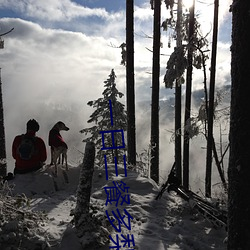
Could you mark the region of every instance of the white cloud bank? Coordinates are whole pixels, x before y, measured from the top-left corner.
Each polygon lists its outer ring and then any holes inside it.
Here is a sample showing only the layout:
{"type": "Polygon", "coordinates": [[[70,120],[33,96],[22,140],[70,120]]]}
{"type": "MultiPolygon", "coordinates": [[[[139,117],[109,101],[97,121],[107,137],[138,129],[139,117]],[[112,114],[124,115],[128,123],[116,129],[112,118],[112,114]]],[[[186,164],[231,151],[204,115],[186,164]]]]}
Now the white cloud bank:
{"type": "MultiPolygon", "coordinates": [[[[13,163],[10,152],[11,144],[14,136],[25,131],[25,125],[28,119],[33,118],[37,119],[42,127],[39,133],[46,141],[49,129],[59,120],[64,120],[72,130],[63,134],[71,148],[76,147],[82,151],[82,136],[79,132],[83,127],[93,110],[88,109],[87,101],[99,98],[103,90],[103,83],[107,78],[112,68],[114,68],[117,76],[117,84],[120,91],[125,93],[125,68],[120,65],[121,57],[119,49],[111,48],[111,44],[118,46],[125,41],[125,12],[108,13],[103,9],[99,9],[99,12],[79,6],[69,0],[59,1],[50,1],[51,5],[29,0],[25,1],[3,0],[0,4],[0,8],[12,8],[23,15],[32,17],[37,20],[28,21],[18,18],[0,18],[0,27],[2,32],[14,27],[14,31],[5,37],[5,48],[0,52],[2,75],[6,133],[9,168],[13,169],[13,163]],[[98,23],[96,20],[83,22],[77,18],[88,17],[92,19],[98,16],[98,23]]],[[[152,55],[146,48],[152,49],[152,39],[144,38],[143,34],[152,35],[152,23],[153,13],[148,4],[140,7],[135,6],[135,63],[136,101],[145,100],[150,101],[151,95],[151,81],[152,55]]],[[[220,55],[218,72],[224,79],[228,79],[229,71],[230,55],[225,44],[221,43],[218,47],[221,51],[220,55]]],[[[203,88],[202,79],[198,74],[193,77],[196,81],[194,89],[203,88]]],[[[171,156],[167,157],[165,152],[160,158],[172,162],[173,150],[168,151],[171,156]]],[[[164,76],[167,57],[161,57],[162,74],[164,76]]],[[[162,144],[162,149],[169,148],[168,136],[163,140],[166,145],[162,144]]],[[[161,95],[166,96],[168,92],[162,83],[161,95]]],[[[165,43],[161,53],[170,54],[165,43]]],[[[141,117],[137,117],[137,123],[141,125],[141,117]]],[[[227,81],[223,80],[219,84],[223,84],[227,81]]],[[[165,128],[161,135],[165,136],[165,128]]]]}
{"type": "Polygon", "coordinates": [[[69,21],[75,18],[95,16],[105,18],[109,17],[108,13],[105,9],[99,8],[92,9],[78,4],[69,0],[57,0],[43,1],[29,0],[25,1],[9,0],[3,0],[0,4],[0,8],[7,8],[17,12],[21,13],[27,17],[43,20],[54,21],[69,21]]]}
{"type": "MultiPolygon", "coordinates": [[[[1,61],[6,131],[8,154],[10,159],[10,149],[12,140],[16,133],[24,132],[27,120],[31,118],[37,118],[41,125],[41,135],[47,140],[48,129],[59,120],[63,120],[69,123],[72,133],[80,144],[82,140],[82,136],[78,133],[83,127],[90,114],[86,104],[89,100],[93,100],[99,97],[103,90],[103,81],[107,79],[112,68],[117,69],[117,75],[124,75],[125,68],[120,65],[120,51],[109,46],[107,40],[101,37],[89,37],[81,33],[71,32],[59,30],[45,29],[36,24],[19,19],[13,19],[5,18],[1,20],[1,26],[5,28],[10,27],[14,27],[14,31],[5,37],[5,48],[1,51],[1,61]],[[70,112],[66,113],[58,112],[58,108],[70,112]],[[52,109],[56,109],[53,113],[52,109]]],[[[118,77],[117,80],[118,87],[124,92],[124,81],[118,77]]]]}

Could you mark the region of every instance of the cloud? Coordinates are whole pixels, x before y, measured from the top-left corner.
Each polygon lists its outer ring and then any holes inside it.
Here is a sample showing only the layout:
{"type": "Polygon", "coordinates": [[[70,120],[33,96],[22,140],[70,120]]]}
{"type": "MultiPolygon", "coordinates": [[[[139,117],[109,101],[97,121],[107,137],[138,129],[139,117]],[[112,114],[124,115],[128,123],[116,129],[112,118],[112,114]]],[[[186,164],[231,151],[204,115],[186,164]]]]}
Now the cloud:
{"type": "MultiPolygon", "coordinates": [[[[46,6],[32,0],[22,1],[5,0],[0,2],[0,8],[12,8],[23,18],[0,18],[1,31],[6,31],[14,26],[14,31],[4,37],[5,43],[5,49],[0,51],[1,59],[5,121],[9,168],[13,168],[13,163],[10,152],[12,140],[16,134],[25,132],[25,125],[28,119],[35,118],[40,122],[41,128],[39,135],[47,141],[48,130],[59,120],[65,121],[70,128],[68,132],[63,134],[71,149],[70,160],[77,161],[74,147],[83,151],[82,136],[78,131],[86,125],[86,121],[93,110],[86,105],[87,101],[99,98],[103,90],[103,84],[113,67],[117,76],[117,88],[125,94],[126,72],[125,67],[120,65],[121,58],[120,49],[111,47],[111,43],[118,47],[125,39],[125,10],[109,13],[103,9],[99,9],[99,13],[95,14],[95,9],[85,8],[69,1],[51,1],[51,5],[46,6]]],[[[146,111],[141,111],[139,106],[136,107],[137,114],[136,119],[138,136],[142,135],[137,141],[144,145],[138,145],[139,150],[147,148],[149,140],[151,89],[152,53],[147,49],[152,49],[153,40],[146,36],[152,36],[152,27],[153,13],[148,3],[135,7],[135,72],[136,102],[147,101],[146,111]]],[[[166,123],[161,129],[161,163],[163,167],[173,160],[173,145],[169,143],[169,134],[166,130],[172,130],[173,126],[166,123]]],[[[218,69],[219,75],[224,81],[217,81],[222,84],[228,80],[229,73],[230,54],[228,44],[224,42],[217,45],[220,51],[218,60],[220,68],[218,69]]],[[[160,96],[167,98],[169,93],[173,94],[174,90],[169,91],[164,88],[162,80],[168,58],[167,56],[161,56],[161,91],[160,96]]],[[[203,83],[202,72],[195,71],[194,76],[195,81],[193,89],[203,89],[203,83]]],[[[163,31],[162,35],[163,47],[161,53],[170,54],[172,49],[168,49],[166,45],[167,41],[166,35],[163,31]]]]}
{"type": "MultiPolygon", "coordinates": [[[[203,31],[203,35],[207,35],[209,32],[211,36],[212,34],[213,27],[214,9],[214,1],[209,1],[205,2],[205,1],[202,2],[196,1],[195,11],[198,18],[198,20],[201,25],[203,31]]],[[[227,26],[229,26],[230,25],[228,21],[229,17],[232,13],[229,13],[229,8],[231,4],[232,0],[223,0],[225,1],[220,1],[219,6],[219,17],[218,15],[219,29],[223,25],[226,20],[227,22],[227,26]]]]}
{"type": "Polygon", "coordinates": [[[147,20],[151,20],[152,18],[153,10],[151,10],[150,5],[148,2],[147,4],[145,4],[141,6],[135,6],[134,9],[134,18],[137,20],[145,21],[147,20]]]}
{"type": "Polygon", "coordinates": [[[79,132],[83,127],[92,111],[88,109],[86,104],[89,100],[93,100],[99,98],[103,90],[104,82],[108,77],[112,68],[114,68],[117,74],[117,85],[120,90],[124,91],[124,81],[118,72],[125,72],[124,67],[120,65],[120,51],[109,46],[107,40],[101,37],[91,37],[81,33],[50,29],[46,29],[37,24],[19,19],[7,18],[1,19],[1,25],[5,30],[8,27],[14,27],[14,31],[5,37],[5,47],[1,52],[1,61],[6,131],[7,136],[8,154],[10,159],[10,149],[13,137],[17,133],[24,132],[25,125],[28,119],[35,117],[41,124],[41,133],[46,141],[48,129],[47,129],[59,120],[67,121],[72,129],[73,137],[81,145],[82,137],[79,132]]]}
{"type": "MultiPolygon", "coordinates": [[[[79,32],[68,31],[57,29],[45,28],[36,23],[16,18],[1,18],[1,26],[4,31],[14,27],[14,31],[9,34],[5,37],[5,48],[1,51],[3,60],[2,66],[3,70],[3,78],[8,80],[8,85],[6,92],[7,96],[13,97],[14,92],[20,93],[15,99],[16,103],[27,92],[32,92],[30,99],[47,101],[53,99],[55,102],[63,96],[65,102],[73,97],[78,100],[82,98],[86,95],[88,99],[95,98],[102,92],[103,81],[107,79],[111,69],[114,68],[117,75],[118,86],[122,92],[125,92],[125,67],[120,65],[121,57],[121,49],[110,46],[113,44],[118,47],[124,40],[120,35],[118,26],[118,33],[114,32],[114,36],[106,37],[106,31],[111,32],[112,24],[103,27],[105,37],[101,34],[92,36],[79,32]],[[88,89],[87,93],[83,90],[88,89]]],[[[145,49],[147,43],[151,45],[152,41],[141,37],[137,37],[135,43],[135,56],[136,78],[138,85],[143,84],[149,87],[145,90],[150,97],[150,90],[151,78],[148,72],[151,71],[152,53],[145,49]]],[[[144,94],[138,91],[138,98],[144,94]]]]}
{"type": "Polygon", "coordinates": [[[51,21],[69,21],[75,18],[84,17],[84,18],[92,16],[103,17],[109,17],[108,13],[102,8],[96,8],[92,9],[78,4],[69,0],[50,0],[49,3],[45,1],[39,1],[31,0],[23,1],[9,0],[5,0],[0,3],[0,8],[5,8],[13,10],[20,13],[24,16],[36,19],[51,21]]]}

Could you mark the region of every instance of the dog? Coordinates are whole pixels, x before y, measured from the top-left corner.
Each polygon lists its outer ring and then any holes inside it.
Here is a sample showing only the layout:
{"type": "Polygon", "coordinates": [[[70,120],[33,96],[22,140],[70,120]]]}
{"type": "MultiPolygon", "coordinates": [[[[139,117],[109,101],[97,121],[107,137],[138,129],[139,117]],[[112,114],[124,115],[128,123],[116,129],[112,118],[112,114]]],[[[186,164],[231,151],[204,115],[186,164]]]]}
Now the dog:
{"type": "Polygon", "coordinates": [[[50,148],[51,150],[51,161],[50,165],[54,165],[55,167],[55,174],[57,177],[57,164],[59,164],[60,162],[60,156],[62,156],[62,166],[64,163],[64,159],[65,161],[66,171],[68,171],[67,156],[67,151],[68,147],[66,143],[62,137],[60,133],[60,131],[67,131],[70,129],[61,121],[60,121],[56,123],[50,131],[49,134],[49,140],[48,138],[50,148]],[[59,159],[59,163],[58,162],[59,159]]]}

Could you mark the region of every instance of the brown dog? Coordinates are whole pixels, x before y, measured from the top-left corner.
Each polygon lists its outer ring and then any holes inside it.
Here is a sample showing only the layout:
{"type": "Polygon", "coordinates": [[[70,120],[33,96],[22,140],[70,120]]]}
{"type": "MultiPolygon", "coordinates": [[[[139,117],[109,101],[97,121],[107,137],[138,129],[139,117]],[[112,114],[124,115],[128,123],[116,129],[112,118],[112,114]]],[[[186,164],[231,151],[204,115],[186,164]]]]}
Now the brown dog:
{"type": "Polygon", "coordinates": [[[56,123],[50,131],[49,134],[49,145],[51,149],[51,161],[50,165],[54,165],[55,167],[55,175],[57,175],[57,169],[58,159],[60,159],[61,154],[62,156],[62,163],[63,165],[65,159],[66,170],[68,170],[67,159],[67,151],[68,147],[66,143],[63,139],[60,133],[60,131],[67,131],[70,129],[62,122],[60,121],[56,123]]]}

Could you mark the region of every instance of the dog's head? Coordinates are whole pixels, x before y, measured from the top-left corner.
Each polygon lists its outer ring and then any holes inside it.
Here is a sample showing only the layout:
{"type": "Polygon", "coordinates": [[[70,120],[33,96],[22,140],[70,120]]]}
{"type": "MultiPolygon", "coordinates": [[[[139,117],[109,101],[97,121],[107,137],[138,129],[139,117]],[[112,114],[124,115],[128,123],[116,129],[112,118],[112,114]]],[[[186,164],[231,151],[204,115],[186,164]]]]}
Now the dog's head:
{"type": "Polygon", "coordinates": [[[64,130],[64,131],[68,131],[70,129],[61,121],[57,122],[54,126],[54,128],[58,129],[59,131],[64,130]]]}

